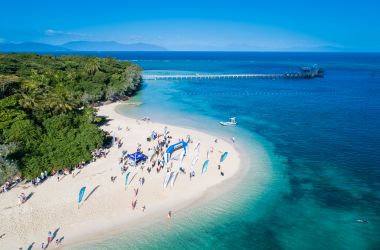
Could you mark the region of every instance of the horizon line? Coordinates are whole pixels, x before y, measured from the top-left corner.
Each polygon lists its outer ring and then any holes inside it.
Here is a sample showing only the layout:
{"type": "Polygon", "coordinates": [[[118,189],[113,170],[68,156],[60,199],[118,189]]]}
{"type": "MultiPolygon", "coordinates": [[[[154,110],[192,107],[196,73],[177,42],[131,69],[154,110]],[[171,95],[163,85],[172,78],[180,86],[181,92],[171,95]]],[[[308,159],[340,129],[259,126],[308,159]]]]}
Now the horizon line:
{"type": "Polygon", "coordinates": [[[79,53],[84,52],[88,53],[95,52],[147,52],[152,53],[152,52],[156,53],[187,52],[206,52],[211,53],[215,52],[216,53],[220,52],[227,53],[334,53],[338,54],[349,53],[371,53],[375,54],[380,53],[380,51],[315,51],[309,50],[311,51],[293,50],[295,51],[289,50],[265,50],[261,51],[257,50],[249,50],[245,51],[241,50],[242,51],[236,50],[76,50],[58,51],[60,50],[54,51],[46,51],[40,50],[42,51],[0,51],[1,54],[11,54],[44,53],[79,53]]]}

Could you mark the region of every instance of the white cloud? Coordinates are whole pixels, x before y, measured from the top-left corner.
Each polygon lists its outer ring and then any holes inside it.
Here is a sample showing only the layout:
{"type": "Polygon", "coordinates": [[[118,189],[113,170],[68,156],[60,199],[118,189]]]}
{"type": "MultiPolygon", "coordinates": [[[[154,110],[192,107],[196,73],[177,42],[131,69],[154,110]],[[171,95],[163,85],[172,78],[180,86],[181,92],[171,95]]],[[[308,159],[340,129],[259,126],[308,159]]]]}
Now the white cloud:
{"type": "Polygon", "coordinates": [[[86,36],[90,36],[90,35],[85,33],[71,32],[59,30],[50,29],[46,29],[48,30],[45,30],[45,35],[50,36],[62,35],[69,36],[80,36],[84,37],[86,36]]]}

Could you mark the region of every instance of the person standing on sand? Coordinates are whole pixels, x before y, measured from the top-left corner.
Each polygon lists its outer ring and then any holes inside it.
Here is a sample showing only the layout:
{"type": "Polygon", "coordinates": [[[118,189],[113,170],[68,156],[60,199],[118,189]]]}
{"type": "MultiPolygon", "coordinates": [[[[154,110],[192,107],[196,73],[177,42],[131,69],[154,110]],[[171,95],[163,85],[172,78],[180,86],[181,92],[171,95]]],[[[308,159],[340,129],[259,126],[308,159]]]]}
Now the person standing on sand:
{"type": "Polygon", "coordinates": [[[145,181],[145,178],[143,176],[141,179],[141,186],[144,185],[145,181]]]}
{"type": "Polygon", "coordinates": [[[45,245],[43,241],[41,247],[43,249],[45,249],[45,245]]]}
{"type": "Polygon", "coordinates": [[[172,216],[172,212],[170,210],[167,215],[167,218],[170,219],[171,219],[172,216]]]}
{"type": "Polygon", "coordinates": [[[48,236],[47,245],[50,244],[50,243],[52,239],[52,234],[50,230],[48,233],[48,236]]]}
{"type": "Polygon", "coordinates": [[[136,200],[132,201],[132,209],[134,210],[137,204],[137,198],[136,200]]]}

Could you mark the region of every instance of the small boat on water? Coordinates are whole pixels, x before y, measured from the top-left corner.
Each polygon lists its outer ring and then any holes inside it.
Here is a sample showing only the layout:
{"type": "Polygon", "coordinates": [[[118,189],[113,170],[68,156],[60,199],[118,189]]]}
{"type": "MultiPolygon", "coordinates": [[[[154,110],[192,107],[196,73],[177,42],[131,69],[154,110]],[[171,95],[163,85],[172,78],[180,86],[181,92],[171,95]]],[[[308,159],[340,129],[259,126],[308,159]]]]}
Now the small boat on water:
{"type": "Polygon", "coordinates": [[[226,126],[232,126],[237,124],[236,119],[237,118],[233,117],[227,122],[220,122],[221,125],[226,126]]]}

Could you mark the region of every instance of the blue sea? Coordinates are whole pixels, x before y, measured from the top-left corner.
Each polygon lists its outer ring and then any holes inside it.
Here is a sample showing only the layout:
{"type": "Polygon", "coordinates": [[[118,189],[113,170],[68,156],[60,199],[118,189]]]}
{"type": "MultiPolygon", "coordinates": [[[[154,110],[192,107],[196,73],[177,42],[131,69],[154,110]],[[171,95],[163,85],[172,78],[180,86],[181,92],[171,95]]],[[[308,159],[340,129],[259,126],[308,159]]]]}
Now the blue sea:
{"type": "Polygon", "coordinates": [[[130,60],[140,65],[146,73],[280,73],[297,71],[299,67],[317,64],[325,69],[325,77],[306,80],[272,80],[266,79],[152,80],[144,82],[143,88],[132,101],[141,101],[143,105],[136,107],[120,107],[119,111],[134,117],[150,116],[154,120],[171,124],[197,128],[210,133],[228,138],[233,136],[248,160],[243,161],[246,173],[240,177],[239,184],[219,197],[181,211],[170,225],[163,219],[151,225],[76,247],[75,249],[306,249],[380,249],[380,54],[358,53],[270,53],[230,52],[112,52],[94,53],[85,54],[116,57],[121,60],[130,60]],[[232,116],[237,117],[238,126],[223,128],[217,122],[226,120],[232,116]],[[357,223],[358,219],[365,220],[369,223],[357,223]]]}

